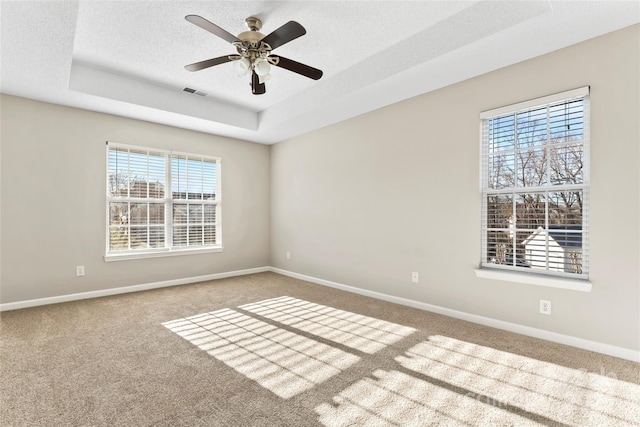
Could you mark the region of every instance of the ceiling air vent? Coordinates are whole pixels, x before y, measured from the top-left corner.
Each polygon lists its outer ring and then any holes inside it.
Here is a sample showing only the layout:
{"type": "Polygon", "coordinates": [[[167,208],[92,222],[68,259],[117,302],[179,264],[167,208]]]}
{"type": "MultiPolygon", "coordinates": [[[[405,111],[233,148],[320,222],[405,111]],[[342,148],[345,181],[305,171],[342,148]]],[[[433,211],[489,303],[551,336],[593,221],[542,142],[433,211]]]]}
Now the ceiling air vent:
{"type": "Polygon", "coordinates": [[[203,97],[208,95],[208,93],[191,88],[187,87],[186,87],[182,90],[185,92],[186,92],[200,96],[204,96],[203,97]]]}

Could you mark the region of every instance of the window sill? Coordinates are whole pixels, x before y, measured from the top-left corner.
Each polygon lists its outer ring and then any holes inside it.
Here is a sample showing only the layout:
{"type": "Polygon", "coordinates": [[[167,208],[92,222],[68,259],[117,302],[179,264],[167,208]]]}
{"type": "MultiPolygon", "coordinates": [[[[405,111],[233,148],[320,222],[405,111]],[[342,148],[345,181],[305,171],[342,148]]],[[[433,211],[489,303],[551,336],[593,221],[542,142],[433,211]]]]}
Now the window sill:
{"type": "Polygon", "coordinates": [[[146,252],[142,251],[138,252],[131,252],[111,254],[105,255],[104,258],[105,262],[121,261],[128,260],[143,259],[164,257],[186,255],[195,255],[199,254],[221,252],[223,251],[223,247],[219,246],[220,247],[213,247],[194,249],[181,249],[146,252]]]}
{"type": "Polygon", "coordinates": [[[476,276],[481,278],[505,281],[529,284],[533,285],[587,292],[591,292],[592,286],[591,282],[584,280],[580,280],[557,277],[553,277],[531,274],[482,268],[475,271],[476,276]]]}

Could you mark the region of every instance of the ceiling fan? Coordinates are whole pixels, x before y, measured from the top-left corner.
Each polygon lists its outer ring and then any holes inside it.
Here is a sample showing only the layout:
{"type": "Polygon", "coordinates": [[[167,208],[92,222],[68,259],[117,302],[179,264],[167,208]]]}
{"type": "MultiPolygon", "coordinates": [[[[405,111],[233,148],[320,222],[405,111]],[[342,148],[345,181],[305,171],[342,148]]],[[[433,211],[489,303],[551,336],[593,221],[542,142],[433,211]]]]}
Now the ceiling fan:
{"type": "Polygon", "coordinates": [[[185,19],[197,26],[227,41],[236,47],[237,54],[227,55],[202,61],[184,66],[187,71],[197,71],[232,61],[236,61],[236,69],[239,75],[245,75],[251,72],[251,88],[254,95],[264,94],[266,90],[264,82],[270,78],[270,71],[271,65],[277,66],[315,80],[320,79],[324,73],[320,70],[284,57],[271,54],[273,50],[305,34],[306,30],[298,23],[294,21],[288,22],[266,36],[259,32],[262,27],[262,21],[255,17],[249,17],[245,21],[249,31],[242,32],[237,37],[198,15],[187,15],[185,19]]]}

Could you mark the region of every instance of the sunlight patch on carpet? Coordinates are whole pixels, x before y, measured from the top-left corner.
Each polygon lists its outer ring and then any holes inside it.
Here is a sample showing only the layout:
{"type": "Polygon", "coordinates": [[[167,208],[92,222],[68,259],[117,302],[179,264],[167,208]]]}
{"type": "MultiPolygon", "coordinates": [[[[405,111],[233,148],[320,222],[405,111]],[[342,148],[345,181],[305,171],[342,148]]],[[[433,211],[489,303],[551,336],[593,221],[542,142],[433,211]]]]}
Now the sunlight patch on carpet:
{"type": "Polygon", "coordinates": [[[547,417],[556,422],[576,425],[640,425],[640,386],[615,379],[615,373],[596,368],[600,372],[589,372],[587,367],[583,369],[573,369],[495,349],[443,336],[431,336],[428,341],[421,342],[406,351],[405,355],[394,358],[404,368],[468,391],[470,397],[477,396],[489,401],[518,408],[528,413],[547,417]]]}
{"type": "Polygon", "coordinates": [[[244,305],[239,308],[291,327],[369,354],[372,354],[414,333],[416,329],[389,322],[290,297],[284,296],[244,305]]]}
{"type": "Polygon", "coordinates": [[[326,427],[367,426],[374,427],[378,426],[419,427],[430,425],[476,425],[480,426],[499,425],[537,425],[529,420],[518,415],[504,412],[499,406],[488,405],[472,396],[467,396],[419,379],[405,373],[394,370],[388,371],[376,370],[371,377],[364,378],[353,384],[334,397],[332,402],[319,405],[315,409],[321,423],[326,427]]]}
{"type": "Polygon", "coordinates": [[[282,398],[290,398],[315,386],[338,374],[358,361],[359,357],[308,338],[277,327],[230,309],[223,309],[163,323],[165,327],[192,343],[218,360],[282,398]]]}

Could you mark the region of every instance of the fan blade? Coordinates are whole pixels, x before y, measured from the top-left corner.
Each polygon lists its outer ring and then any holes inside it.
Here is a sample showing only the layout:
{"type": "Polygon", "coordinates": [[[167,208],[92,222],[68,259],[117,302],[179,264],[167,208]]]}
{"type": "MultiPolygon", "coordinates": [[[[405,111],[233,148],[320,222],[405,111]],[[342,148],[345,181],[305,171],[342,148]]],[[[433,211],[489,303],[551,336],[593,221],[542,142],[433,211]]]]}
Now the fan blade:
{"type": "Polygon", "coordinates": [[[237,37],[218,26],[205,19],[200,16],[196,15],[188,15],[184,17],[188,21],[213,34],[229,42],[229,43],[240,42],[240,41],[237,37]]]}
{"type": "Polygon", "coordinates": [[[264,83],[260,83],[259,80],[259,76],[255,73],[257,72],[253,71],[252,74],[251,86],[253,95],[257,95],[264,94],[266,91],[266,87],[264,83]]]}
{"type": "Polygon", "coordinates": [[[205,69],[213,66],[218,65],[232,61],[231,55],[226,55],[228,56],[223,56],[206,60],[199,62],[191,64],[184,66],[185,70],[193,72],[205,69]]]}
{"type": "Polygon", "coordinates": [[[294,21],[289,21],[268,35],[264,37],[261,41],[266,43],[270,45],[272,49],[276,49],[276,48],[285,44],[307,33],[302,25],[294,21]]]}
{"type": "Polygon", "coordinates": [[[312,67],[284,57],[274,55],[270,55],[268,59],[274,59],[273,64],[277,66],[299,74],[312,79],[317,80],[321,78],[324,73],[320,70],[312,67]]]}

